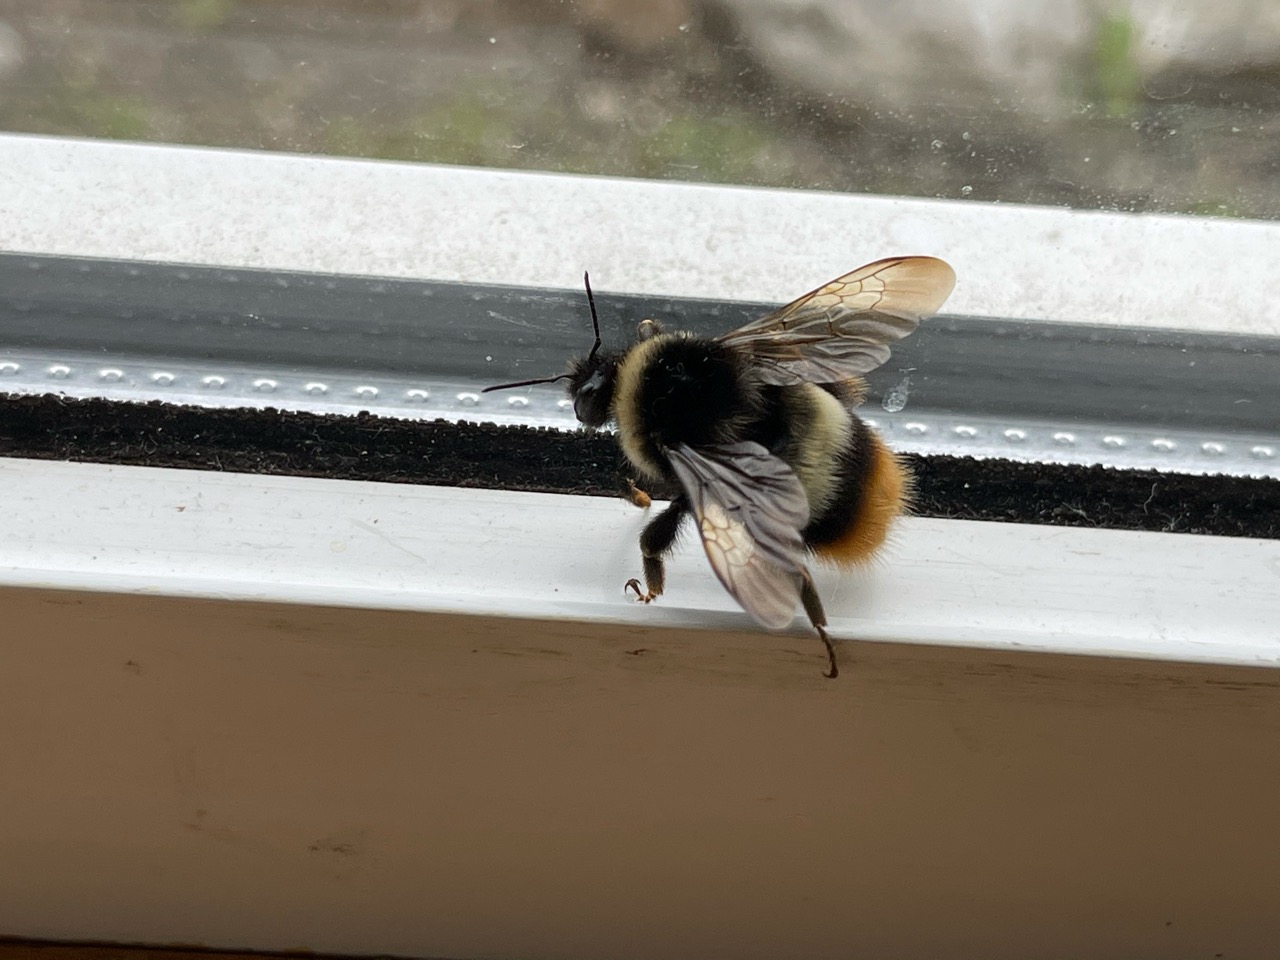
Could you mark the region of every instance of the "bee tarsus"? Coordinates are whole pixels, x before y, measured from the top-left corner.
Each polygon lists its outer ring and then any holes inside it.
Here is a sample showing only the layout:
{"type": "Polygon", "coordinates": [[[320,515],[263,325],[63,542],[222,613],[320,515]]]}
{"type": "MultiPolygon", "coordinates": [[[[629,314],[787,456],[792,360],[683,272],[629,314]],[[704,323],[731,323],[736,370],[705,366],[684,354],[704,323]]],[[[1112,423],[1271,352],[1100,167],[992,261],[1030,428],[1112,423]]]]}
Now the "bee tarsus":
{"type": "Polygon", "coordinates": [[[633,479],[627,479],[627,491],[624,497],[632,504],[642,509],[648,509],[652,503],[652,499],[649,493],[639,488],[633,479]]]}
{"type": "Polygon", "coordinates": [[[834,647],[826,631],[827,621],[823,607],[810,573],[806,567],[801,572],[801,602],[810,621],[823,643],[827,653],[829,670],[823,674],[829,679],[835,679],[839,674],[838,666],[834,647]]]}
{"type": "Polygon", "coordinates": [[[628,591],[634,591],[637,601],[647,604],[656,599],[661,594],[650,591],[642,591],[640,582],[638,578],[633,578],[624,583],[624,594],[628,591]]]}
{"type": "Polygon", "coordinates": [[[839,675],[839,671],[834,647],[824,627],[818,626],[816,629],[820,638],[825,646],[828,658],[828,670],[823,673],[823,676],[828,679],[836,679],[839,675]]]}

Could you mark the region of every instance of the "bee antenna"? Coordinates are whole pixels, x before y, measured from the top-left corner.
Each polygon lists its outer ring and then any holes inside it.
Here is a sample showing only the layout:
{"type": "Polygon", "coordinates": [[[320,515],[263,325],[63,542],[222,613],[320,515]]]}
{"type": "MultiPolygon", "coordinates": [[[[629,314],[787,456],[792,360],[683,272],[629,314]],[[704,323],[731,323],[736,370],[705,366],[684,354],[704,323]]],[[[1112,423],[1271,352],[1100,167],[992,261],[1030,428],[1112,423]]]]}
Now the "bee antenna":
{"type": "MultiPolygon", "coordinates": [[[[587,364],[591,363],[599,349],[602,342],[597,312],[589,280],[589,273],[584,271],[584,282],[589,303],[595,338],[593,346],[587,359],[587,364]]],[[[568,372],[560,375],[490,386],[482,389],[481,393],[542,384],[552,383],[572,378],[568,372]]]]}
{"type": "Polygon", "coordinates": [[[584,271],[584,283],[589,304],[593,325],[595,340],[587,361],[588,365],[593,360],[602,342],[595,303],[589,280],[589,272],[584,271]]]}
{"type": "Polygon", "coordinates": [[[541,384],[552,383],[562,380],[570,379],[570,375],[566,373],[556,376],[509,383],[491,386],[482,389],[481,393],[541,384]]]}

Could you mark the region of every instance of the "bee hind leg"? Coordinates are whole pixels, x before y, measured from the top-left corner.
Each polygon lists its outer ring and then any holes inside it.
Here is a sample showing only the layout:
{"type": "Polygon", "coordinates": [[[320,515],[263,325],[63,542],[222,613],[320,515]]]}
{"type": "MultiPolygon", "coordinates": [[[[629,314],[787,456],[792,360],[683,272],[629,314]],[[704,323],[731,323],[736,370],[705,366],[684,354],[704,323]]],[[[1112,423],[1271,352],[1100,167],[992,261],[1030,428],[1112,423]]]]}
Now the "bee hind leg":
{"type": "Polygon", "coordinates": [[[645,587],[645,592],[640,591],[640,580],[633,578],[624,585],[624,591],[633,590],[640,602],[649,603],[663,593],[665,582],[665,567],[663,558],[674,546],[682,520],[688,511],[688,502],[681,496],[674,499],[666,509],[646,525],[640,536],[639,543],[642,552],[645,587]]]}
{"type": "Polygon", "coordinates": [[[840,675],[834,647],[825,629],[827,622],[820,599],[808,568],[801,568],[801,600],[807,615],[825,647],[828,659],[828,669],[823,675],[829,679],[834,679],[840,675]]]}

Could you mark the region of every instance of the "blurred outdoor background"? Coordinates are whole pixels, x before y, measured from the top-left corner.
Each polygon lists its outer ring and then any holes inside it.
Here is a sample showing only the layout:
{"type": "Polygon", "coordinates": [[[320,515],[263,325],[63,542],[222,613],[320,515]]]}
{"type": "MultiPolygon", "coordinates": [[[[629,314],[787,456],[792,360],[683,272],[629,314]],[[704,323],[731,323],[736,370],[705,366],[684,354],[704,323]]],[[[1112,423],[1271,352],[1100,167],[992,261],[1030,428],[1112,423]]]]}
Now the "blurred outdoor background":
{"type": "Polygon", "coordinates": [[[566,0],[0,0],[0,130],[568,172],[1095,208],[1258,218],[1280,217],[1280,4],[1272,0],[1188,0],[1180,3],[1061,0],[566,0]]]}

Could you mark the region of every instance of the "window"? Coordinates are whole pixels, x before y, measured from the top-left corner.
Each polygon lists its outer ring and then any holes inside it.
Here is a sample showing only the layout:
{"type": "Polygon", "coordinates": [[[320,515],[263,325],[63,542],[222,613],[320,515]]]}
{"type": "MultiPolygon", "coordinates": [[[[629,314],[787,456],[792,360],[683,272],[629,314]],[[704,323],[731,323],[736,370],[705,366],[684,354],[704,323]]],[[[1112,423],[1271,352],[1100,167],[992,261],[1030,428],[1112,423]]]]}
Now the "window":
{"type": "Polygon", "coordinates": [[[0,18],[0,628],[0,936],[428,956],[667,956],[691,951],[755,955],[1033,955],[1047,940],[1076,955],[1265,954],[1277,942],[1269,838],[1278,802],[1275,583],[1280,558],[1280,275],[1269,263],[1280,239],[1276,84],[1280,23],[1261,5],[897,4],[828,0],[485,0],[15,0],[0,18]],[[626,603],[642,515],[615,497],[618,455],[609,437],[523,428],[576,426],[556,387],[480,396],[484,384],[553,373],[589,340],[581,272],[591,270],[607,339],[623,343],[643,316],[722,331],[866,261],[894,253],[936,253],[957,267],[956,294],[874,377],[863,414],[918,467],[922,515],[904,523],[884,565],[818,582],[849,669],[834,685],[808,632],[762,633],[725,594],[692,543],[675,556],[662,604],[626,603]]]}

